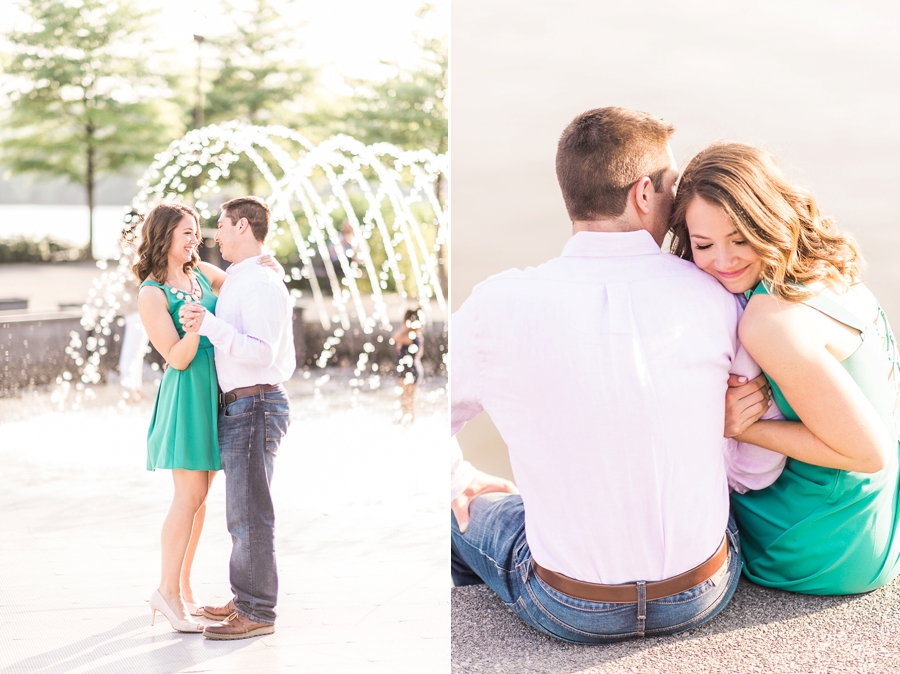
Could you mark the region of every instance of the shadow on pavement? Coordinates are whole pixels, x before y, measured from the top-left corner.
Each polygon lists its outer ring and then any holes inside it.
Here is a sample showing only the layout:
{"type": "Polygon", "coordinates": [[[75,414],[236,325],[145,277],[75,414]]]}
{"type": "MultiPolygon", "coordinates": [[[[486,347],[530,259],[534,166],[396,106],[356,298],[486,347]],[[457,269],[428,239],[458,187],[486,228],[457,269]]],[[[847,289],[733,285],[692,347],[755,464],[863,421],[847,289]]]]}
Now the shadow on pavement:
{"type": "Polygon", "coordinates": [[[125,672],[140,672],[148,674],[169,673],[189,669],[195,672],[205,662],[230,654],[250,645],[255,639],[224,642],[211,642],[201,635],[183,634],[170,629],[164,617],[158,615],[155,630],[159,628],[159,633],[147,634],[149,615],[129,619],[108,630],[5,666],[0,670],[0,674],[14,674],[39,672],[46,674],[119,674],[125,672]]]}

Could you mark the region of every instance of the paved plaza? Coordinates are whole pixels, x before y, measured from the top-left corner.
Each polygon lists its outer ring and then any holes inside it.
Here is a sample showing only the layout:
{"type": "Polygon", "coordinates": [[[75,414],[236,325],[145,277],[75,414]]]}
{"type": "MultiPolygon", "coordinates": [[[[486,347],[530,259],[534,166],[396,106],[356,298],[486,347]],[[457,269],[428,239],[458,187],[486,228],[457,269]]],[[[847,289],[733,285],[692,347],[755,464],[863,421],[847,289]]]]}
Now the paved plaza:
{"type": "MultiPolygon", "coordinates": [[[[70,397],[61,411],[49,390],[0,400],[0,543],[0,674],[39,672],[47,674],[97,674],[197,672],[444,672],[449,663],[446,472],[446,380],[420,386],[417,421],[408,429],[394,424],[394,387],[352,393],[346,372],[333,371],[328,382],[299,374],[287,384],[293,406],[293,422],[276,461],[273,489],[277,515],[276,544],[280,577],[279,617],[274,635],[232,642],[212,642],[199,635],[175,633],[160,615],[151,628],[147,600],[159,579],[159,532],[172,495],[170,471],[145,471],[145,437],[152,409],[153,383],[146,384],[147,400],[127,405],[116,386],[100,386],[78,404],[70,397]]],[[[218,605],[229,600],[228,561],[231,544],[224,518],[224,475],[214,481],[194,572],[194,585],[202,601],[218,605]]]]}

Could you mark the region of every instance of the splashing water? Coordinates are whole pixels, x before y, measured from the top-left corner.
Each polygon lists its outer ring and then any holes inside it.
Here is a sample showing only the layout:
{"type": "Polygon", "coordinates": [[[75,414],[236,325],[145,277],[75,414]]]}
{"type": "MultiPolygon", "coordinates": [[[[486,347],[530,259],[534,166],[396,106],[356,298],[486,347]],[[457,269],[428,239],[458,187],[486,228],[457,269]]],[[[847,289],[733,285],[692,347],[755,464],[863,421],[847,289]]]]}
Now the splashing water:
{"type": "MultiPolygon", "coordinates": [[[[403,151],[385,142],[369,146],[342,134],[317,145],[284,126],[247,126],[234,122],[191,131],[158,155],[141,180],[123,231],[123,249],[115,269],[98,262],[102,272],[83,307],[82,325],[88,337],[72,331],[68,352],[75,369],[58,378],[54,399],[62,406],[73,384],[77,392],[101,380],[101,356],[106,353],[118,310],[126,300],[141,218],[160,200],[192,203],[205,221],[213,216],[209,203],[243,166],[264,180],[270,193],[267,199],[274,217],[269,246],[298,260],[287,267],[285,281],[307,281],[322,328],[329,333],[315,364],[324,369],[355,317],[364,336],[372,336],[376,329],[391,330],[384,294],[392,292],[407,300],[415,300],[428,315],[434,307],[447,309],[438,258],[447,239],[449,215],[436,189],[447,172],[447,157],[426,150],[403,151]]],[[[378,363],[370,363],[374,339],[364,342],[350,385],[376,387],[379,380],[378,363]],[[360,378],[371,369],[367,380],[360,378]]],[[[291,294],[297,299],[304,293],[295,287],[291,294]]]]}

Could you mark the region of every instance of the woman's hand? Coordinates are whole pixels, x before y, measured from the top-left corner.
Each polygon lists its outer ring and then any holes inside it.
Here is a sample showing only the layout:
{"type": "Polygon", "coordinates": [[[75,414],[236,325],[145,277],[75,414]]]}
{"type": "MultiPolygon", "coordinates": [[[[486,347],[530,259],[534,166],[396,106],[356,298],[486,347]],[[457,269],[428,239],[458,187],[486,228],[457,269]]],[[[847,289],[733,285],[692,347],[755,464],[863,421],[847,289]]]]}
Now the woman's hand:
{"type": "Polygon", "coordinates": [[[724,437],[731,438],[744,432],[749,426],[758,421],[772,403],[770,389],[766,377],[762,374],[748,382],[746,378],[731,374],[728,381],[728,388],[726,393],[725,422],[724,437]]]}
{"type": "Polygon", "coordinates": [[[206,313],[205,307],[198,303],[186,303],[179,309],[179,319],[183,328],[186,333],[198,333],[206,313]]]}
{"type": "Polygon", "coordinates": [[[280,277],[284,277],[285,271],[282,265],[270,254],[264,254],[259,258],[258,263],[259,264],[275,271],[280,277]]]}

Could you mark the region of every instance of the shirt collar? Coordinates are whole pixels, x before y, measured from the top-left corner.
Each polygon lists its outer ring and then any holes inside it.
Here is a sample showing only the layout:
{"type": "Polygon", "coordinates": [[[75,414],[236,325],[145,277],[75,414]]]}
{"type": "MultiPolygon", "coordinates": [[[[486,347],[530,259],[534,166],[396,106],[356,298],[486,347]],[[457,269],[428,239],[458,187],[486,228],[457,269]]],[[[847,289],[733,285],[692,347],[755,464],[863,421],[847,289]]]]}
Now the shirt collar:
{"type": "Polygon", "coordinates": [[[260,254],[241,261],[241,262],[232,264],[225,270],[228,275],[231,275],[243,269],[249,268],[254,264],[258,264],[258,260],[264,255],[260,254]]]}
{"type": "Polygon", "coordinates": [[[562,257],[620,257],[661,254],[660,248],[656,243],[650,233],[644,230],[629,232],[589,232],[583,231],[575,233],[565,246],[562,253],[562,257]]]}

